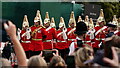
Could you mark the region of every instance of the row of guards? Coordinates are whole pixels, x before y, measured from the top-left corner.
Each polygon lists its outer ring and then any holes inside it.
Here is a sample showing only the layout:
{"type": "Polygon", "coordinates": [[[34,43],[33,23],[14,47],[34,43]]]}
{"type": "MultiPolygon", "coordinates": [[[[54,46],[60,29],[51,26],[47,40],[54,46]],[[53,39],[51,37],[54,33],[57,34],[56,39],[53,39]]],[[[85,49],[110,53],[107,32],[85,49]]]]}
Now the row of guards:
{"type": "MultiPolygon", "coordinates": [[[[100,14],[97,20],[96,24],[95,26],[93,22],[91,17],[90,19],[88,16],[85,16],[85,20],[82,20],[81,16],[79,16],[77,24],[75,18],[73,10],[71,13],[70,18],[68,25],[70,27],[66,28],[65,24],[64,19],[63,17],[60,17],[59,29],[57,31],[55,24],[54,18],[53,16],[50,22],[49,14],[47,11],[46,14],[44,21],[44,25],[43,25],[40,12],[41,11],[37,10],[36,17],[34,19],[34,25],[30,27],[29,24],[27,17],[27,15],[24,16],[22,27],[22,30],[18,29],[17,34],[18,34],[18,38],[20,41],[23,47],[28,58],[33,55],[37,55],[40,54],[40,51],[48,49],[58,49],[61,56],[64,57],[65,54],[71,54],[72,50],[78,46],[72,46],[72,44],[71,43],[77,40],[77,35],[75,33],[76,31],[83,32],[85,31],[84,25],[79,26],[80,23],[83,22],[86,24],[87,28],[87,33],[85,35],[84,40],[81,41],[83,42],[90,45],[91,46],[95,49],[101,48],[100,47],[101,43],[104,42],[105,39],[107,34],[109,34],[110,28],[107,27],[111,26],[109,27],[120,27],[120,25],[117,21],[116,15],[113,16],[113,21],[108,23],[109,26],[104,26],[106,25],[106,24],[104,16],[103,9],[101,9],[100,14]]],[[[114,32],[115,35],[120,35],[119,29],[115,29],[114,32]]]]}

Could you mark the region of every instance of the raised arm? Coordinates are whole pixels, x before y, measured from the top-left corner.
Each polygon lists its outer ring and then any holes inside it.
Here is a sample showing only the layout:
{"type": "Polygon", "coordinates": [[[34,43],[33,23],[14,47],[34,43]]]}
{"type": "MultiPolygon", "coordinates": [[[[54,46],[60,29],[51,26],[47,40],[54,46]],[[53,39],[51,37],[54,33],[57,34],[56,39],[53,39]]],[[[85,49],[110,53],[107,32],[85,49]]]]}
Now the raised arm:
{"type": "Polygon", "coordinates": [[[14,49],[17,57],[18,65],[19,66],[27,66],[26,56],[24,51],[17,37],[16,32],[16,26],[10,21],[8,21],[8,26],[5,22],[4,27],[7,33],[10,37],[10,38],[12,41],[14,45],[14,49]]]}

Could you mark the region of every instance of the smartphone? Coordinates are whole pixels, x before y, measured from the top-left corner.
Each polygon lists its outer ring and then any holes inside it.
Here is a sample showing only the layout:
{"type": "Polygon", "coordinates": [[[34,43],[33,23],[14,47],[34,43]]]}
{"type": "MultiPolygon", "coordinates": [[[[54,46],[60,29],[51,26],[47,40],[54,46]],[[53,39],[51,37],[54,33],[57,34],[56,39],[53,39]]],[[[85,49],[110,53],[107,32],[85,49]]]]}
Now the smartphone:
{"type": "Polygon", "coordinates": [[[53,53],[57,53],[56,52],[55,50],[43,50],[43,56],[46,61],[46,62],[50,62],[51,58],[53,57],[53,53]]]}
{"type": "Polygon", "coordinates": [[[1,25],[0,30],[0,34],[1,32],[0,37],[0,42],[5,42],[10,41],[10,39],[8,35],[7,34],[7,33],[4,28],[4,23],[8,24],[8,20],[2,19],[0,19],[0,27],[1,25]]]}
{"type": "Polygon", "coordinates": [[[67,66],[67,68],[75,68],[75,60],[74,56],[67,56],[66,61],[65,59],[67,66]]]}

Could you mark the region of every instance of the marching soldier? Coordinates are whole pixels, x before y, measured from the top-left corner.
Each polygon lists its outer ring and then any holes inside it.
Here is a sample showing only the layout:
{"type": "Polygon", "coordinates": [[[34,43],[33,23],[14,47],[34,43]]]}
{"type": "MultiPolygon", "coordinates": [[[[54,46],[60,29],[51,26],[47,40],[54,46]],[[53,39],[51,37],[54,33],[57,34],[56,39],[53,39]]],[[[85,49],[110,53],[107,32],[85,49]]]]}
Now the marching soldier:
{"type": "Polygon", "coordinates": [[[57,48],[61,56],[65,59],[65,51],[67,44],[67,35],[66,34],[67,30],[65,25],[63,17],[60,18],[59,29],[57,31],[57,44],[56,48],[57,48]]]}
{"type": "Polygon", "coordinates": [[[57,38],[57,34],[55,28],[54,28],[51,26],[49,25],[51,24],[50,21],[48,12],[46,12],[45,20],[44,21],[44,26],[47,28],[45,28],[47,36],[45,40],[43,42],[44,49],[53,49],[54,48],[53,45],[53,41],[55,40],[52,40],[57,38]]]}
{"type": "Polygon", "coordinates": [[[67,51],[67,55],[69,51],[69,47],[73,40],[74,41],[76,39],[76,35],[74,33],[76,29],[76,20],[75,22],[74,12],[72,10],[70,18],[68,25],[70,26],[67,28],[67,35],[68,39],[66,49],[67,51]]]}
{"type": "Polygon", "coordinates": [[[92,46],[92,41],[94,38],[94,33],[95,31],[93,21],[91,17],[90,20],[88,27],[89,25],[88,32],[86,34],[85,40],[86,44],[88,44],[92,46]]]}
{"type": "Polygon", "coordinates": [[[37,55],[40,54],[40,53],[43,49],[43,42],[42,41],[47,37],[45,29],[46,28],[42,26],[41,23],[40,19],[37,17],[36,16],[34,20],[34,24],[35,25],[31,26],[31,38],[32,48],[31,46],[33,53],[33,55],[37,55]]]}
{"type": "Polygon", "coordinates": [[[93,29],[95,29],[95,39],[94,40],[95,44],[93,45],[95,52],[99,47],[100,49],[100,45],[103,43],[101,42],[104,42],[107,32],[108,32],[107,28],[108,27],[104,25],[106,24],[105,21],[104,16],[103,9],[101,9],[100,14],[100,15],[97,21],[99,25],[100,26],[97,26],[93,29]]]}
{"type": "MultiPolygon", "coordinates": [[[[56,31],[57,33],[56,28],[54,17],[52,17],[51,20],[50,26],[55,29],[55,33],[56,31]]],[[[56,44],[56,39],[53,39],[53,48],[56,48],[57,42],[56,44]]]]}
{"type": "Polygon", "coordinates": [[[20,35],[21,40],[20,38],[21,44],[26,54],[27,58],[30,58],[30,48],[29,48],[31,45],[30,37],[31,39],[30,33],[31,31],[29,27],[29,23],[27,17],[27,15],[24,15],[24,21],[23,19],[22,29],[20,35]]]}

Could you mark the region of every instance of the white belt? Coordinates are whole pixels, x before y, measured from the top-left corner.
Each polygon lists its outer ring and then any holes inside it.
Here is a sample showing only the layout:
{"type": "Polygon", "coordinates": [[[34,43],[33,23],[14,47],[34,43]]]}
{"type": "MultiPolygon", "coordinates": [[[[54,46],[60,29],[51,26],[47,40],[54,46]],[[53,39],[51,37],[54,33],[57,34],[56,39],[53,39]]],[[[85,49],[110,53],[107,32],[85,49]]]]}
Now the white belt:
{"type": "Polygon", "coordinates": [[[68,41],[74,41],[76,39],[68,39],[68,41]]]}
{"type": "Polygon", "coordinates": [[[51,42],[53,40],[44,40],[46,41],[42,41],[45,42],[51,42]]]}
{"type": "Polygon", "coordinates": [[[57,40],[57,42],[65,42],[67,41],[63,41],[57,40]]]}
{"type": "Polygon", "coordinates": [[[21,40],[22,43],[30,43],[30,41],[23,41],[21,40]]]}
{"type": "Polygon", "coordinates": [[[96,40],[105,40],[105,38],[100,39],[96,38],[96,40]]]}
{"type": "Polygon", "coordinates": [[[84,41],[88,43],[92,41],[84,41]]]}

